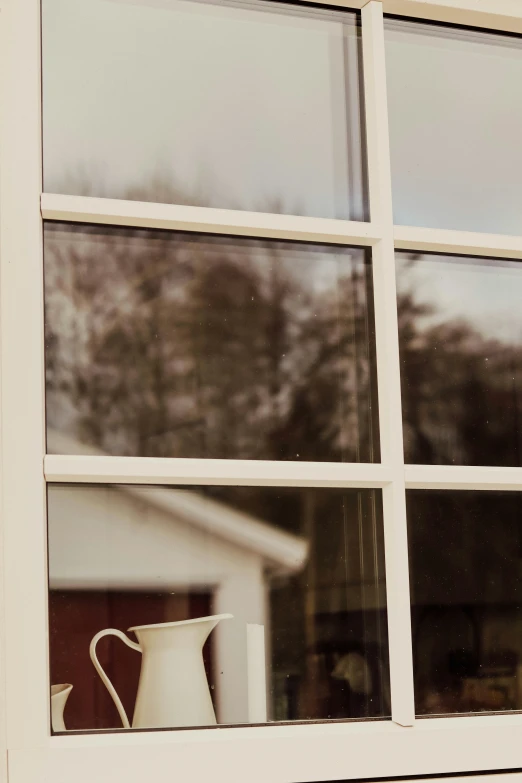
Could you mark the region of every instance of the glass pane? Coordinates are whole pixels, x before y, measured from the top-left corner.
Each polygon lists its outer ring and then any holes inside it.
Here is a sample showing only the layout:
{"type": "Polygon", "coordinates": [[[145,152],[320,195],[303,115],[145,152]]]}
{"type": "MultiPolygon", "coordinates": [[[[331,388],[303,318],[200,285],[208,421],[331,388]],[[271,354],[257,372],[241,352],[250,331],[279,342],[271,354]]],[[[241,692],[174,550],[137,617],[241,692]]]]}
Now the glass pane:
{"type": "Polygon", "coordinates": [[[417,226],[517,234],[522,234],[522,94],[518,87],[522,82],[522,39],[472,30],[386,20],[386,59],[391,142],[394,218],[396,223],[417,226]]]}
{"type": "Polygon", "coordinates": [[[166,232],[48,223],[45,227],[45,278],[48,450],[54,453],[79,453],[93,447],[102,452],[120,455],[332,461],[378,461],[371,267],[366,251],[359,249],[166,232]]]}
{"type": "Polygon", "coordinates": [[[64,714],[56,692],[54,708],[55,731],[63,716],[67,729],[121,728],[123,722],[90,659],[89,646],[96,633],[110,627],[124,632],[137,626],[149,626],[129,635],[142,646],[143,657],[113,637],[99,639],[95,652],[117,691],[134,728],[167,727],[257,722],[380,717],[390,716],[385,577],[381,497],[375,490],[236,487],[167,488],[163,487],[50,485],[48,489],[51,683],[62,694],[72,685],[64,714]],[[255,714],[249,713],[248,685],[260,702],[255,714]],[[224,614],[234,616],[212,622],[200,619],[224,614]]]}
{"type": "Polygon", "coordinates": [[[43,0],[43,111],[45,191],[50,192],[364,220],[365,209],[359,77],[360,37],[356,14],[264,2],[206,2],[191,0],[43,0]]]}
{"type": "Polygon", "coordinates": [[[422,491],[407,492],[407,503],[414,656],[415,700],[417,714],[434,714],[491,711],[522,710],[522,605],[520,597],[520,578],[522,562],[522,493],[451,491],[422,491]]]}
{"type": "Polygon", "coordinates": [[[411,463],[522,466],[522,263],[509,260],[397,253],[397,271],[402,393],[406,461],[411,463]]]}

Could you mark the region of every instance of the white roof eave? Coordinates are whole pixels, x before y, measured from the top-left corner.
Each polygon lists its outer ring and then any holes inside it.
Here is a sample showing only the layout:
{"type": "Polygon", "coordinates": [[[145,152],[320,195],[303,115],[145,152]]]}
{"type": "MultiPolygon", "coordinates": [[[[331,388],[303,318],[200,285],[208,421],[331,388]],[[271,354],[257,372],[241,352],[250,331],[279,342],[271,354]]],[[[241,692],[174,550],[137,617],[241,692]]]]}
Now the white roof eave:
{"type": "MultiPolygon", "coordinates": [[[[246,550],[260,555],[265,561],[268,569],[279,574],[299,571],[305,563],[308,555],[308,542],[302,538],[282,531],[263,521],[231,508],[212,499],[201,496],[189,490],[170,487],[141,486],[132,484],[120,484],[112,486],[188,524],[193,525],[246,550]]],[[[80,442],[55,430],[49,429],[47,435],[48,453],[103,456],[104,452],[80,442]]]]}

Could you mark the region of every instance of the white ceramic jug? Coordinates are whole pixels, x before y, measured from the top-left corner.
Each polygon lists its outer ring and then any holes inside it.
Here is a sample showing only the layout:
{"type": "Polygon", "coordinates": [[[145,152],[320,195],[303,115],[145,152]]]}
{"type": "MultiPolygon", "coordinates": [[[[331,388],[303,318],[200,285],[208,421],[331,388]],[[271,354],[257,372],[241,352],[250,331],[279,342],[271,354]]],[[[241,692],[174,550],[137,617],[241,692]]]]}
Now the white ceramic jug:
{"type": "Polygon", "coordinates": [[[72,684],[59,684],[51,686],[51,723],[53,732],[66,731],[63,714],[66,702],[73,688],[72,684]]]}
{"type": "Polygon", "coordinates": [[[114,629],[102,630],[93,637],[90,647],[91,660],[113,699],[125,728],[130,728],[129,721],[120,699],[111,682],[99,663],[95,650],[97,642],[106,635],[115,635],[131,648],[142,653],[142,663],[132,725],[133,728],[151,728],[189,726],[216,725],[216,720],[203,661],[202,648],[210,633],[221,620],[233,618],[229,613],[183,621],[133,627],[127,630],[135,632],[139,643],[132,642],[122,631],[114,629]]]}

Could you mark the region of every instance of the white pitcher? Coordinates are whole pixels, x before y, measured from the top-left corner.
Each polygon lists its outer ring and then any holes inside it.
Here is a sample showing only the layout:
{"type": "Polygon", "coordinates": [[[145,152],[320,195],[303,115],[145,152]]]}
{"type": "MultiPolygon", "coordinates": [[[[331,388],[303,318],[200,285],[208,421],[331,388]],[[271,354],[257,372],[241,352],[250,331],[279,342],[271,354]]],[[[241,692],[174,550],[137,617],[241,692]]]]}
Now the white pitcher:
{"type": "Polygon", "coordinates": [[[72,690],[73,686],[72,684],[58,684],[51,686],[51,724],[53,732],[66,731],[63,714],[66,702],[72,690]]]}
{"type": "Polygon", "coordinates": [[[221,620],[233,618],[229,613],[183,621],[133,627],[127,630],[135,632],[139,643],[132,642],[122,631],[114,629],[102,630],[93,637],[90,647],[90,654],[92,662],[115,703],[124,727],[131,728],[129,720],[118,695],[99,662],[95,650],[97,642],[106,635],[115,635],[131,648],[142,653],[142,663],[132,725],[133,728],[151,728],[189,726],[216,725],[216,720],[203,661],[202,648],[210,633],[221,620]]]}

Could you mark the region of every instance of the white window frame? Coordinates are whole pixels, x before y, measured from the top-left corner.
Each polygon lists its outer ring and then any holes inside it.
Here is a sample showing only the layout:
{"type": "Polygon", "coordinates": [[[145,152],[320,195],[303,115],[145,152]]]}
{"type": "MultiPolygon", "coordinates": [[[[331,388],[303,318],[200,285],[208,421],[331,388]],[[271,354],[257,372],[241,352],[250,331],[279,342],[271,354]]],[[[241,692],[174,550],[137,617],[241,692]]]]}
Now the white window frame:
{"type": "Polygon", "coordinates": [[[522,491],[522,468],[415,466],[404,465],[394,255],[395,248],[514,258],[522,258],[522,237],[393,226],[384,51],[383,12],[522,33],[522,0],[321,0],[326,4],[361,9],[371,223],[46,194],[42,195],[40,17],[39,0],[0,0],[0,236],[1,544],[3,560],[0,593],[0,778],[15,783],[102,783],[124,780],[128,783],[180,781],[188,783],[289,783],[517,770],[522,767],[522,713],[415,720],[414,710],[405,495],[407,487],[522,491]],[[220,484],[361,487],[380,488],[383,493],[392,703],[392,720],[50,736],[47,595],[46,484],[51,482],[220,484]],[[374,284],[381,449],[381,464],[341,464],[45,455],[42,218],[363,245],[372,247],[374,284]]]}

